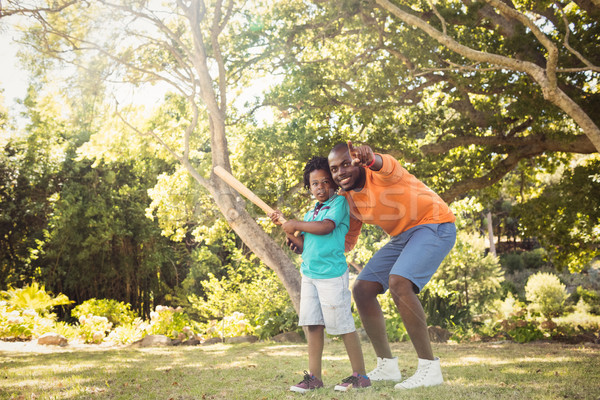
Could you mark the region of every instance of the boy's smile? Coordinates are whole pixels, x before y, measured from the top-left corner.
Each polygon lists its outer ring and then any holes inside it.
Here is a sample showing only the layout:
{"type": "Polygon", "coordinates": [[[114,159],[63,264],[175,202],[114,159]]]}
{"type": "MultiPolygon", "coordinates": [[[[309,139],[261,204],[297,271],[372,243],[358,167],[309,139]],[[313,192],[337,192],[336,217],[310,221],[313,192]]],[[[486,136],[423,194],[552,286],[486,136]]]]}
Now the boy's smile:
{"type": "Polygon", "coordinates": [[[310,190],[313,195],[318,201],[322,203],[326,201],[334,194],[336,186],[331,177],[329,171],[321,170],[315,170],[310,173],[309,178],[310,190]]]}

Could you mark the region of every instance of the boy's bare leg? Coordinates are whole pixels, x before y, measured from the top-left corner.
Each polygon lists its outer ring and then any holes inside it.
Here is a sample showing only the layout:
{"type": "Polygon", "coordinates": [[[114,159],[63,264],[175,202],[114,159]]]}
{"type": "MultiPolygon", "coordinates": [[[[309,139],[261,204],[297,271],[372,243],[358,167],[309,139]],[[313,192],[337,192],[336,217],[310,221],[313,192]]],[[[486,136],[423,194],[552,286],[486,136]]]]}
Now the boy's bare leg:
{"type": "Polygon", "coordinates": [[[362,350],[358,333],[356,331],[341,335],[348,354],[352,369],[353,372],[356,372],[362,375],[366,375],[365,365],[362,350]]]}
{"type": "Polygon", "coordinates": [[[412,282],[406,278],[396,275],[390,275],[390,290],[394,301],[399,311],[405,327],[419,358],[430,360],[434,359],[428,332],[426,318],[422,305],[418,298],[414,292],[412,282]]]}
{"type": "Polygon", "coordinates": [[[324,345],[324,326],[320,325],[312,325],[307,327],[308,335],[307,339],[308,343],[309,372],[322,381],[322,356],[324,345]]]}
{"type": "Polygon", "coordinates": [[[377,357],[390,359],[392,356],[391,349],[388,341],[383,313],[376,296],[384,291],[380,283],[368,281],[357,280],[353,288],[353,294],[360,317],[364,328],[371,342],[377,357]]]}

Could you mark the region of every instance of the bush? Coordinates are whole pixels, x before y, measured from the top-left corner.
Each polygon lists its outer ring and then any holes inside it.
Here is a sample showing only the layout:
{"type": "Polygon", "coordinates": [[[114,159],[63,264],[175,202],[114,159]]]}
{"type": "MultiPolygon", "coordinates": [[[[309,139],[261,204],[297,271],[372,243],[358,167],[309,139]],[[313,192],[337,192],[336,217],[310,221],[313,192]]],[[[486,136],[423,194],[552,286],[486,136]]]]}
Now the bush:
{"type": "Polygon", "coordinates": [[[88,316],[79,316],[79,326],[80,336],[84,339],[85,343],[91,343],[98,344],[104,341],[106,336],[110,331],[113,325],[106,317],[89,314],[88,316]]]}
{"type": "Polygon", "coordinates": [[[250,335],[254,333],[254,329],[250,324],[243,313],[235,312],[231,315],[224,317],[221,321],[211,320],[208,325],[206,331],[206,335],[209,337],[217,337],[221,338],[241,336],[246,335],[250,335]]]}
{"type": "Polygon", "coordinates": [[[92,298],[75,307],[71,312],[72,317],[79,318],[83,316],[93,315],[107,318],[110,323],[114,326],[131,323],[136,317],[135,312],[131,310],[131,305],[111,299],[98,299],[92,298]]]}
{"type": "Polygon", "coordinates": [[[503,268],[509,273],[513,273],[516,271],[520,271],[525,269],[525,263],[524,259],[520,253],[514,252],[509,253],[501,254],[499,258],[500,258],[500,263],[503,268]]]}
{"type": "Polygon", "coordinates": [[[153,312],[150,313],[151,318],[149,326],[146,329],[148,334],[163,335],[176,339],[182,334],[190,335],[194,333],[192,329],[193,324],[188,315],[179,307],[176,309],[170,307],[158,305],[153,312]]]}
{"type": "Polygon", "coordinates": [[[544,337],[544,332],[539,328],[539,324],[537,321],[528,319],[526,310],[522,309],[521,311],[512,314],[506,319],[501,321],[500,325],[501,327],[501,331],[507,335],[511,339],[519,343],[524,343],[545,338],[544,337]]]}
{"type": "Polygon", "coordinates": [[[188,296],[191,307],[202,323],[207,323],[210,329],[211,321],[221,321],[228,316],[241,312],[253,326],[254,330],[262,339],[276,335],[283,332],[299,331],[297,324],[298,318],[287,293],[281,282],[271,270],[264,266],[253,265],[252,268],[247,267],[236,269],[228,267],[227,275],[219,279],[210,273],[209,279],[202,282],[205,297],[193,295],[188,296]]]}
{"type": "Polygon", "coordinates": [[[40,315],[47,315],[55,307],[61,305],[66,305],[74,302],[70,301],[66,295],[60,294],[56,296],[52,296],[49,292],[46,292],[44,285],[40,285],[36,282],[32,282],[30,285],[16,289],[10,288],[6,291],[0,292],[0,297],[6,300],[11,308],[18,310],[34,310],[40,315]]]}
{"type": "Polygon", "coordinates": [[[0,337],[27,340],[40,336],[45,333],[52,331],[56,321],[56,315],[50,311],[55,307],[72,303],[65,295],[61,294],[54,296],[45,291],[45,287],[34,282],[30,285],[16,289],[10,288],[6,291],[0,292],[0,315],[0,337]]]}
{"type": "Polygon", "coordinates": [[[269,338],[283,332],[297,332],[302,330],[298,326],[298,316],[290,301],[286,308],[281,309],[277,308],[268,308],[260,314],[252,321],[255,328],[255,334],[261,339],[269,338]]]}
{"type": "Polygon", "coordinates": [[[531,303],[531,309],[549,318],[561,315],[564,309],[565,302],[568,296],[565,285],[561,283],[558,277],[550,273],[539,272],[530,276],[525,287],[525,292],[527,300],[531,303]]]}
{"type": "Polygon", "coordinates": [[[526,269],[533,269],[537,270],[545,266],[548,262],[548,256],[546,250],[542,248],[538,248],[533,250],[522,253],[522,257],[526,269]]]}
{"type": "Polygon", "coordinates": [[[146,332],[149,325],[140,318],[136,318],[131,322],[122,324],[113,329],[108,335],[107,340],[114,343],[123,344],[129,344],[141,339],[142,339],[146,332]]]}
{"type": "Polygon", "coordinates": [[[578,286],[575,292],[572,296],[575,303],[582,301],[589,306],[589,311],[591,314],[600,315],[600,295],[597,291],[584,289],[582,286],[578,286]]]}
{"type": "Polygon", "coordinates": [[[56,315],[50,314],[43,316],[39,314],[34,310],[30,309],[23,310],[15,309],[6,301],[0,301],[0,338],[6,338],[22,340],[30,340],[35,337],[38,337],[45,333],[51,331],[55,323],[56,315]]]}

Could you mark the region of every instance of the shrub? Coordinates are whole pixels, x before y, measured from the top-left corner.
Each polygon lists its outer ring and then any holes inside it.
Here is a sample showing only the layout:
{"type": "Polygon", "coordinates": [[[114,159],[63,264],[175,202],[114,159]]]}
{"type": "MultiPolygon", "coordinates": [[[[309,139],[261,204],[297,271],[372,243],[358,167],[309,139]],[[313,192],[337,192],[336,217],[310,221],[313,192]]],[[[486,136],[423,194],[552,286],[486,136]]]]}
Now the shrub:
{"type": "Polygon", "coordinates": [[[548,318],[561,315],[564,309],[564,304],[568,296],[565,285],[561,283],[558,277],[550,273],[539,272],[530,276],[525,287],[525,292],[527,300],[531,303],[531,309],[540,313],[548,318]]]}
{"type": "Polygon", "coordinates": [[[70,341],[77,340],[80,336],[80,332],[77,326],[72,325],[62,321],[57,321],[52,329],[52,332],[63,336],[70,341]]]}
{"type": "Polygon", "coordinates": [[[539,323],[534,320],[528,319],[526,310],[522,309],[500,322],[501,331],[511,339],[519,343],[524,343],[545,338],[544,337],[544,333],[539,327],[539,323]]]}
{"type": "Polygon", "coordinates": [[[573,299],[575,303],[582,301],[589,306],[589,311],[591,314],[600,315],[600,295],[597,291],[585,289],[579,285],[573,295],[573,299]]]}
{"type": "Polygon", "coordinates": [[[548,262],[547,260],[548,258],[546,250],[542,248],[538,248],[533,250],[522,253],[522,256],[525,268],[530,269],[539,269],[545,266],[548,262]]]}
{"type": "Polygon", "coordinates": [[[27,340],[40,336],[45,333],[52,331],[56,320],[56,315],[50,311],[54,308],[52,307],[73,303],[65,295],[61,294],[54,296],[45,291],[45,287],[34,282],[30,285],[16,289],[10,288],[6,291],[0,292],[0,313],[0,337],[27,340]]]}
{"type": "Polygon", "coordinates": [[[109,322],[115,326],[131,323],[136,317],[135,312],[131,310],[131,305],[112,299],[98,299],[92,298],[75,307],[71,312],[71,315],[76,318],[83,316],[93,315],[107,318],[109,322]]]}
{"type": "Polygon", "coordinates": [[[80,336],[84,339],[85,343],[93,343],[98,344],[104,341],[106,336],[110,331],[113,325],[106,317],[93,315],[84,316],[80,316],[79,319],[80,336]]]}
{"type": "Polygon", "coordinates": [[[107,337],[108,341],[119,344],[129,344],[141,339],[142,339],[145,334],[148,327],[148,323],[144,322],[141,318],[135,318],[133,321],[119,325],[110,332],[107,337]]]}
{"type": "Polygon", "coordinates": [[[30,309],[21,310],[12,308],[7,301],[0,301],[0,337],[22,340],[29,340],[35,337],[38,337],[45,333],[51,331],[55,323],[55,314],[50,314],[43,316],[39,314],[34,310],[30,309]]]}
{"type": "Polygon", "coordinates": [[[500,264],[507,272],[512,273],[525,269],[525,263],[524,259],[520,253],[514,252],[502,254],[500,256],[500,264]]]}
{"type": "Polygon", "coordinates": [[[252,268],[242,268],[236,269],[229,267],[227,271],[227,275],[219,279],[210,273],[209,279],[202,282],[205,297],[193,295],[188,296],[191,307],[197,314],[200,321],[209,325],[211,320],[220,321],[236,312],[244,314],[246,319],[252,324],[256,333],[263,339],[284,332],[299,331],[297,324],[297,316],[288,295],[281,282],[272,271],[264,266],[253,265],[252,268]]]}
{"type": "Polygon", "coordinates": [[[11,308],[17,310],[34,310],[40,315],[46,315],[55,307],[61,305],[65,305],[73,303],[64,294],[60,294],[54,297],[46,291],[43,285],[40,286],[37,282],[32,282],[30,285],[16,289],[10,288],[6,291],[0,292],[0,297],[6,300],[11,308]]]}
{"type": "Polygon", "coordinates": [[[226,316],[221,320],[210,320],[206,330],[207,337],[220,337],[220,338],[241,336],[246,335],[250,335],[254,333],[254,329],[246,318],[244,314],[239,312],[234,312],[232,315],[226,316]]]}
{"type": "Polygon", "coordinates": [[[188,315],[179,307],[175,309],[171,307],[158,305],[153,312],[150,313],[151,318],[149,326],[147,326],[146,330],[148,334],[164,335],[173,338],[178,338],[181,333],[192,333],[192,326],[193,324],[188,315]]]}
{"type": "Polygon", "coordinates": [[[524,308],[525,304],[519,302],[510,292],[504,300],[497,300],[491,305],[490,310],[494,313],[495,317],[502,319],[506,319],[513,315],[517,314],[521,310],[524,308]]]}
{"type": "Polygon", "coordinates": [[[261,339],[265,339],[276,335],[283,332],[297,332],[302,330],[298,326],[298,319],[297,314],[290,301],[287,307],[280,309],[276,307],[267,309],[254,318],[253,323],[255,330],[255,334],[261,339]]]}

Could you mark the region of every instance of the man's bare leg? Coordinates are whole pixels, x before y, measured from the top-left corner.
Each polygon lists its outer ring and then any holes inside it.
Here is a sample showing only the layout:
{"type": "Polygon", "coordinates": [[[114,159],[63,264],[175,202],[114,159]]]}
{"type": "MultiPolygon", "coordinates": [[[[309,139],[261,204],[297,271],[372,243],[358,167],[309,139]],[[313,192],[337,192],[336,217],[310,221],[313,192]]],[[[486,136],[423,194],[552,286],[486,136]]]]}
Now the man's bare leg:
{"type": "Polygon", "coordinates": [[[413,283],[409,280],[403,277],[396,275],[390,275],[390,291],[393,299],[398,309],[405,327],[419,358],[429,360],[434,359],[428,332],[426,318],[422,305],[413,289],[413,283]]]}
{"type": "Polygon", "coordinates": [[[391,359],[392,355],[387,336],[385,322],[381,307],[376,296],[384,291],[382,285],[376,282],[357,280],[353,288],[353,296],[364,328],[371,342],[377,357],[391,359]]]}

